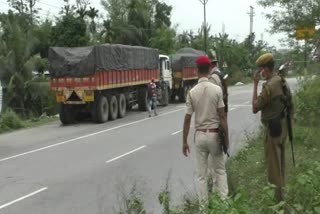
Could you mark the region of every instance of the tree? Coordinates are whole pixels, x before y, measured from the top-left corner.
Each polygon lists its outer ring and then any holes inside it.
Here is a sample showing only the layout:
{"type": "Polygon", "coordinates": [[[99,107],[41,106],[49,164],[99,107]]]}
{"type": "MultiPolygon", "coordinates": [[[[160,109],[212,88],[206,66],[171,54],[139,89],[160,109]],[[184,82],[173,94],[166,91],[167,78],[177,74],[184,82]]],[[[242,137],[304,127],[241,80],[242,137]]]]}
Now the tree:
{"type": "Polygon", "coordinates": [[[297,26],[313,26],[317,23],[320,23],[320,2],[312,0],[289,0],[291,1],[285,0],[259,0],[258,3],[266,8],[273,8],[272,13],[267,13],[266,17],[271,20],[272,27],[271,28],[271,32],[275,33],[282,32],[286,32],[290,39],[295,37],[295,30],[297,26]]]}
{"type": "Polygon", "coordinates": [[[62,17],[62,19],[57,21],[56,26],[53,27],[52,31],[51,42],[52,40],[52,45],[56,46],[69,47],[85,46],[88,45],[89,41],[89,37],[86,32],[86,27],[87,27],[85,22],[82,18],[78,17],[74,17],[73,15],[67,15],[62,17]]]}
{"type": "Polygon", "coordinates": [[[171,25],[171,18],[172,6],[167,5],[166,3],[157,1],[156,3],[155,10],[155,27],[157,28],[159,28],[163,25],[170,27],[171,25]]]}
{"type": "Polygon", "coordinates": [[[104,0],[102,3],[108,13],[108,19],[104,21],[104,28],[103,34],[107,42],[127,44],[130,45],[151,46],[163,50],[168,50],[167,45],[166,47],[156,46],[159,44],[174,44],[175,33],[173,29],[169,29],[171,24],[170,18],[172,7],[164,3],[161,3],[157,0],[104,0]],[[159,37],[158,33],[165,35],[166,41],[162,38],[159,37]]]}
{"type": "Polygon", "coordinates": [[[69,0],[63,0],[65,4],[61,9],[62,10],[58,13],[61,15],[68,16],[70,15],[73,16],[77,8],[73,5],[72,6],[69,2],[69,0]]]}
{"type": "Polygon", "coordinates": [[[83,19],[88,15],[88,13],[87,8],[90,3],[90,1],[88,0],[76,0],[76,8],[77,8],[76,12],[82,20],[83,19]]]}
{"type": "Polygon", "coordinates": [[[33,27],[33,34],[36,40],[36,42],[35,46],[33,50],[33,54],[41,54],[39,55],[43,58],[47,58],[48,56],[48,51],[50,46],[53,45],[52,42],[51,36],[53,32],[53,28],[52,21],[46,20],[45,21],[38,25],[33,27]]]}
{"type": "Polygon", "coordinates": [[[0,43],[0,79],[4,85],[6,89],[6,96],[4,102],[4,106],[13,108],[13,109],[22,113],[25,113],[25,98],[26,92],[25,87],[27,82],[31,79],[34,66],[30,59],[35,42],[34,38],[32,35],[31,30],[25,31],[20,25],[18,16],[11,11],[9,11],[7,15],[1,15],[1,22],[2,31],[0,43]]]}
{"type": "Polygon", "coordinates": [[[151,47],[159,49],[161,54],[173,54],[175,51],[175,46],[176,41],[175,38],[176,34],[175,30],[172,29],[166,26],[162,25],[161,27],[156,30],[155,36],[153,36],[150,40],[150,45],[151,47]]]}
{"type": "Polygon", "coordinates": [[[97,10],[93,7],[90,7],[90,8],[87,12],[88,17],[91,19],[90,26],[90,31],[92,34],[96,32],[96,27],[95,18],[98,17],[99,10],[97,10]]]}
{"type": "Polygon", "coordinates": [[[39,0],[6,0],[13,9],[17,10],[20,15],[24,14],[28,14],[29,15],[28,18],[29,18],[31,23],[33,24],[35,20],[36,19],[40,17],[34,16],[39,13],[39,9],[35,9],[36,2],[39,0]]]}
{"type": "Polygon", "coordinates": [[[88,11],[84,8],[80,7],[82,8],[77,9],[76,12],[82,20],[83,18],[84,20],[85,16],[87,16],[88,11]]]}
{"type": "Polygon", "coordinates": [[[259,0],[258,3],[263,6],[267,8],[274,8],[273,12],[266,15],[271,21],[272,26],[271,28],[271,32],[284,32],[288,35],[287,44],[296,49],[300,49],[304,48],[304,67],[306,68],[308,56],[311,55],[312,46],[316,45],[317,41],[317,38],[319,38],[319,30],[313,37],[309,35],[304,35],[311,38],[305,39],[304,47],[302,45],[295,41],[296,28],[304,27],[309,28],[313,28],[320,23],[320,2],[313,0],[290,0],[292,1],[284,0],[259,0]]]}

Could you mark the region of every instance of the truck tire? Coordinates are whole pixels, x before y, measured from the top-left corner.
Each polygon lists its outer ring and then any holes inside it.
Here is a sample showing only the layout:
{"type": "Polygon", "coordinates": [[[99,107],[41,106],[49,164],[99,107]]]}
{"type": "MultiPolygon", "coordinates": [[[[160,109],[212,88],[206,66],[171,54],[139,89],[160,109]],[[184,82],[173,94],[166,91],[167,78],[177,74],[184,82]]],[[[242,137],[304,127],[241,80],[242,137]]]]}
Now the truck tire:
{"type": "Polygon", "coordinates": [[[170,100],[169,95],[169,88],[167,88],[164,90],[163,99],[163,104],[164,106],[168,106],[169,102],[169,98],[170,100]]]}
{"type": "Polygon", "coordinates": [[[118,107],[119,105],[118,114],[119,112],[118,117],[121,118],[125,117],[127,108],[126,102],[126,98],[124,94],[122,92],[118,97],[118,107]]]}
{"type": "Polygon", "coordinates": [[[73,123],[74,123],[75,117],[75,111],[73,111],[73,109],[69,106],[65,104],[60,104],[60,108],[59,115],[60,120],[63,125],[67,125],[73,123]]]}
{"type": "Polygon", "coordinates": [[[106,97],[102,95],[100,95],[95,102],[94,108],[91,110],[95,111],[92,116],[94,121],[98,123],[103,123],[107,121],[108,121],[109,115],[109,105],[108,101],[106,97]]]}
{"type": "Polygon", "coordinates": [[[175,90],[172,90],[171,92],[170,99],[171,97],[171,102],[175,102],[176,100],[176,94],[175,90]]]}
{"type": "Polygon", "coordinates": [[[184,86],[180,92],[179,101],[182,102],[186,102],[186,100],[188,92],[188,87],[186,86],[184,86]]]}
{"type": "Polygon", "coordinates": [[[110,120],[114,120],[117,119],[118,115],[118,101],[116,97],[116,96],[113,95],[108,97],[110,112],[109,111],[110,120]]]}
{"type": "Polygon", "coordinates": [[[147,94],[148,93],[146,89],[144,88],[143,88],[139,90],[138,98],[138,102],[139,110],[142,111],[147,111],[148,107],[148,103],[147,94]]]}

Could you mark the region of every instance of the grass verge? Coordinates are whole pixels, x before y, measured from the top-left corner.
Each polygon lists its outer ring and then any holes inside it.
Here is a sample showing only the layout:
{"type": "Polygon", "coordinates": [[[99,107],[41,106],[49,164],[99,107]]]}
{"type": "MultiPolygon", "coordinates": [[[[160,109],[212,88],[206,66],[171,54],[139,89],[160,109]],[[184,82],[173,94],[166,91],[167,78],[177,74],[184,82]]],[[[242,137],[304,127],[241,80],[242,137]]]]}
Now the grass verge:
{"type": "Polygon", "coordinates": [[[59,118],[53,117],[43,117],[25,120],[21,119],[21,117],[13,111],[11,110],[7,110],[7,111],[0,115],[0,134],[24,128],[28,128],[40,126],[57,120],[59,118]]]}

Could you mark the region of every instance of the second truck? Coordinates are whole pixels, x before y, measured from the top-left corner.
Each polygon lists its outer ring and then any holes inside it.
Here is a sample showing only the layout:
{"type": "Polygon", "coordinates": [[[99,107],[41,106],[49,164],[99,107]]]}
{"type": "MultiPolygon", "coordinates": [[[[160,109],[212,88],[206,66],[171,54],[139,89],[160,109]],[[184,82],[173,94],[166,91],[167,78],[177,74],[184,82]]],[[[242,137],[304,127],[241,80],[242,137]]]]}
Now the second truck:
{"type": "Polygon", "coordinates": [[[51,89],[55,92],[56,100],[60,105],[60,119],[63,124],[68,124],[72,123],[76,120],[77,116],[84,113],[89,114],[94,122],[101,123],[111,120],[124,117],[127,111],[137,104],[140,111],[146,111],[148,106],[147,93],[148,95],[147,86],[151,79],[154,79],[157,85],[157,96],[159,104],[166,106],[169,102],[170,98],[174,99],[178,97],[180,101],[185,101],[187,92],[197,82],[197,75],[195,63],[195,58],[203,53],[187,48],[180,50],[170,58],[165,55],[159,55],[158,50],[144,47],[110,44],[105,44],[89,47],[68,48],[54,47],[49,49],[49,61],[50,65],[49,70],[51,78],[51,89]]]}

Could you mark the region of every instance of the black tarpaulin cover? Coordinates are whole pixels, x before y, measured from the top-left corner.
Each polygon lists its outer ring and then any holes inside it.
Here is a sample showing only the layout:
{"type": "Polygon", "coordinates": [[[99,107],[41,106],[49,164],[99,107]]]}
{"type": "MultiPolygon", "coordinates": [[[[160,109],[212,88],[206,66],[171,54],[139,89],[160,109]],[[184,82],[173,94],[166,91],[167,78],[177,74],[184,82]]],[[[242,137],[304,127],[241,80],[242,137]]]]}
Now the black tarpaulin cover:
{"type": "Polygon", "coordinates": [[[49,70],[51,77],[64,77],[62,76],[81,77],[86,76],[94,73],[98,71],[123,70],[142,69],[157,69],[159,60],[158,50],[144,47],[113,44],[104,44],[100,45],[87,47],[66,48],[60,47],[53,47],[49,49],[49,70]]]}
{"type": "Polygon", "coordinates": [[[172,67],[173,71],[179,71],[183,69],[185,67],[196,67],[196,63],[195,62],[198,56],[199,57],[201,55],[205,55],[205,53],[201,51],[190,48],[183,48],[179,50],[178,50],[176,54],[170,56],[170,58],[172,63],[172,67]]]}

